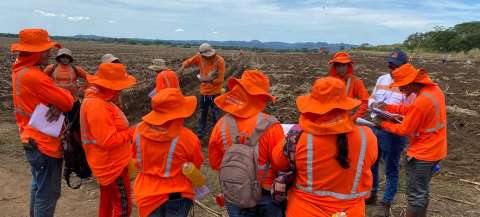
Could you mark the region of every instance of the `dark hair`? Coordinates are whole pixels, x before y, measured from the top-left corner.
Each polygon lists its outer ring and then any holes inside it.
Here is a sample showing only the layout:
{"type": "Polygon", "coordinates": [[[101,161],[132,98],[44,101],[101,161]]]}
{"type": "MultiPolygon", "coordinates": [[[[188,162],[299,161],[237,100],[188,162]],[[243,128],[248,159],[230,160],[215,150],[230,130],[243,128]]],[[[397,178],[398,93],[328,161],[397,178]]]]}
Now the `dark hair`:
{"type": "Polygon", "coordinates": [[[346,135],[345,133],[343,134],[339,134],[337,137],[337,154],[336,159],[342,168],[346,169],[350,168],[350,166],[348,156],[348,148],[347,143],[348,145],[348,140],[346,135]]]}

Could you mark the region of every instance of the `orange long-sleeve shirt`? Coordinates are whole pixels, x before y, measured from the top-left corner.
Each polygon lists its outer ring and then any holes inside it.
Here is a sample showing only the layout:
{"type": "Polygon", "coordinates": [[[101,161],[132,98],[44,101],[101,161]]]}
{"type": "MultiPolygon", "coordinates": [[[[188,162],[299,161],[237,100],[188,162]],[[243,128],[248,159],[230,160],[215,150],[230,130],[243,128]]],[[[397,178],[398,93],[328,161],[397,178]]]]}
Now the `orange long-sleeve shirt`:
{"type": "Polygon", "coordinates": [[[156,92],[158,92],[163,89],[168,88],[180,88],[179,82],[177,77],[174,71],[170,69],[166,69],[158,73],[156,79],[156,89],[155,87],[156,92]]]}
{"type": "Polygon", "coordinates": [[[386,110],[390,112],[405,115],[402,124],[395,124],[391,122],[382,122],[381,127],[387,131],[403,136],[410,136],[410,144],[407,151],[407,156],[415,158],[419,160],[430,161],[437,161],[445,158],[447,154],[447,131],[445,98],[443,93],[437,85],[423,87],[414,102],[410,105],[387,105],[386,110]]]}
{"type": "Polygon", "coordinates": [[[210,72],[216,71],[218,72],[218,76],[210,82],[202,82],[200,86],[200,91],[201,95],[218,95],[222,93],[222,90],[224,81],[225,67],[225,63],[223,57],[217,54],[210,58],[203,57],[199,54],[198,54],[184,61],[182,66],[185,68],[195,65],[198,66],[201,76],[208,76],[210,72]]]}
{"type": "Polygon", "coordinates": [[[134,196],[139,208],[139,213],[141,217],[147,216],[154,210],[168,200],[168,194],[177,192],[182,194],[183,197],[193,200],[195,196],[192,185],[188,178],[182,172],[183,163],[192,162],[199,170],[204,160],[199,139],[192,131],[183,126],[183,120],[175,120],[161,126],[154,126],[143,122],[139,124],[137,129],[134,135],[135,141],[132,148],[134,161],[136,166],[140,171],[135,180],[134,189],[134,196]]]}
{"type": "MultiPolygon", "coordinates": [[[[272,163],[272,152],[275,146],[283,144],[285,138],[282,127],[278,122],[269,127],[260,138],[258,143],[259,151],[259,165],[261,166],[265,165],[267,161],[271,164],[271,167],[264,178],[265,181],[262,183],[262,187],[266,189],[270,189],[273,180],[277,174],[277,170],[272,163]]],[[[218,171],[220,167],[225,151],[224,145],[225,145],[222,134],[223,123],[225,119],[223,116],[216,124],[211,135],[208,148],[208,155],[211,168],[218,171]]],[[[258,115],[251,116],[253,117],[243,119],[235,117],[237,122],[238,132],[244,132],[251,136],[251,134],[256,125],[258,115]]],[[[226,131],[226,142],[228,148],[233,144],[230,135],[229,130],[226,131]]],[[[263,170],[259,170],[259,182],[263,175],[263,170]]]]}
{"type": "Polygon", "coordinates": [[[31,115],[37,105],[41,103],[45,105],[51,105],[55,106],[64,112],[70,111],[73,105],[73,97],[69,92],[56,86],[51,78],[44,74],[42,70],[36,66],[32,66],[21,69],[12,75],[13,100],[16,113],[16,119],[20,134],[21,140],[23,143],[27,143],[30,137],[35,140],[38,149],[44,154],[51,157],[58,158],[62,157],[60,142],[60,138],[56,138],[42,133],[36,129],[32,128],[28,124],[31,115]]]}
{"type": "Polygon", "coordinates": [[[62,64],[56,64],[56,68],[54,64],[51,64],[45,68],[44,72],[53,79],[57,86],[64,88],[71,91],[71,93],[75,95],[78,94],[79,89],[78,88],[78,78],[82,78],[82,79],[86,80],[86,77],[89,73],[82,68],[78,66],[74,66],[70,64],[66,65],[62,64]],[[75,67],[75,70],[72,68],[75,67]],[[54,68],[55,67],[55,71],[54,68]]]}
{"type": "MultiPolygon", "coordinates": [[[[370,169],[377,157],[377,143],[375,135],[368,127],[358,126],[352,132],[347,133],[348,149],[348,156],[350,167],[346,169],[342,168],[336,159],[337,153],[337,135],[314,135],[321,132],[303,132],[298,141],[295,152],[296,176],[294,187],[288,192],[287,217],[297,216],[330,217],[335,213],[344,211],[349,216],[353,216],[360,217],[365,216],[365,208],[364,199],[369,195],[372,184],[372,174],[370,169]]],[[[288,170],[288,160],[283,152],[283,144],[274,148],[273,155],[273,163],[283,170],[288,170]]]]}
{"type": "Polygon", "coordinates": [[[131,159],[131,143],[133,132],[133,128],[129,130],[129,123],[124,114],[113,102],[108,101],[107,97],[97,90],[86,91],[86,95],[81,107],[80,120],[83,147],[85,152],[88,163],[99,184],[102,185],[107,185],[115,181],[128,164],[131,159]]]}

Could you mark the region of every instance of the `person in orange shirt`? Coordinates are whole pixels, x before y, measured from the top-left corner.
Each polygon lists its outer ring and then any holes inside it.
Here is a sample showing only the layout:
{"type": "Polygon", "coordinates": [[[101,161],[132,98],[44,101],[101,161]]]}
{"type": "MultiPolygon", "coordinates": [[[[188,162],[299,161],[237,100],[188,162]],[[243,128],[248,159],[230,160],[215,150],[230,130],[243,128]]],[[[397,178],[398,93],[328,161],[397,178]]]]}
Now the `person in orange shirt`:
{"type": "Polygon", "coordinates": [[[197,136],[201,139],[205,136],[207,128],[207,119],[210,107],[211,107],[213,123],[217,122],[218,118],[220,118],[220,110],[215,106],[214,102],[215,98],[223,92],[223,88],[225,69],[225,63],[223,57],[217,54],[215,50],[207,43],[203,43],[199,48],[198,54],[184,61],[179,71],[179,77],[182,77],[184,69],[193,66],[197,66],[199,69],[199,73],[197,77],[201,83],[200,86],[199,108],[200,116],[197,129],[197,136]]]}
{"type": "Polygon", "coordinates": [[[155,89],[150,92],[148,96],[152,97],[158,92],[163,89],[168,88],[180,88],[179,81],[175,72],[166,66],[166,61],[162,59],[153,59],[151,65],[147,67],[149,69],[157,73],[155,89]]]}
{"type": "MultiPolygon", "coordinates": [[[[365,217],[365,206],[364,199],[369,196],[372,185],[372,174],[370,169],[377,157],[377,142],[375,136],[369,127],[355,125],[350,115],[351,109],[357,107],[362,102],[347,96],[344,82],[336,78],[326,77],[315,81],[309,95],[298,97],[296,102],[300,115],[299,124],[302,132],[296,145],[295,156],[296,177],[293,185],[288,193],[286,217],[301,216],[318,217],[345,216],[365,217]]],[[[289,168],[289,161],[284,152],[285,144],[275,147],[272,155],[273,163],[286,172],[289,168]]]]}
{"type": "MultiPolygon", "coordinates": [[[[268,77],[258,70],[250,70],[244,72],[241,79],[230,79],[227,86],[230,91],[216,98],[215,103],[218,107],[228,114],[221,118],[214,127],[209,141],[208,152],[209,162],[212,169],[217,171],[220,170],[226,150],[232,146],[232,141],[230,128],[226,126],[232,124],[227,121],[227,117],[236,124],[238,132],[248,135],[252,134],[258,123],[264,120],[277,120],[273,117],[262,112],[270,101],[274,102],[275,98],[269,92],[270,83],[268,77]]],[[[227,200],[226,205],[228,210],[229,216],[234,217],[257,216],[274,217],[283,216],[282,208],[273,203],[271,197],[270,192],[272,181],[277,174],[277,170],[271,166],[271,154],[274,147],[284,142],[284,135],[282,127],[278,122],[272,121],[273,124],[264,131],[258,141],[258,165],[264,169],[258,169],[258,179],[262,189],[262,197],[255,207],[247,208],[241,208],[227,200]]]]}
{"type": "Polygon", "coordinates": [[[410,136],[410,144],[407,150],[408,162],[406,168],[406,182],[407,188],[406,192],[408,205],[407,208],[407,217],[421,217],[426,216],[429,199],[429,184],[434,172],[434,168],[440,161],[446,157],[447,151],[446,107],[444,94],[438,85],[431,80],[426,71],[422,69],[418,70],[414,68],[411,64],[405,64],[392,72],[392,77],[394,81],[391,87],[399,87],[401,92],[405,94],[407,97],[413,94],[417,96],[414,102],[409,105],[394,105],[376,104],[375,107],[394,113],[404,115],[402,123],[398,124],[386,121],[381,122],[377,121],[377,124],[383,129],[389,132],[402,136],[410,136]]]}
{"type": "Polygon", "coordinates": [[[131,142],[134,129],[129,127],[129,123],[125,115],[121,110],[114,102],[122,90],[132,86],[136,83],[136,79],[132,76],[128,75],[126,68],[123,64],[113,63],[105,63],[99,65],[97,74],[86,76],[90,86],[86,91],[85,97],[81,106],[80,115],[80,122],[82,142],[86,157],[89,165],[100,186],[100,194],[99,217],[126,217],[130,215],[131,211],[130,186],[130,178],[128,172],[128,165],[131,159],[131,142]]]}
{"type": "Polygon", "coordinates": [[[366,114],[368,107],[369,94],[362,80],[358,77],[353,74],[353,62],[351,59],[349,54],[345,52],[337,52],[329,62],[331,66],[329,75],[338,78],[344,81],[346,86],[346,90],[347,96],[353,98],[357,99],[361,101],[360,107],[354,109],[353,111],[355,111],[352,115],[352,120],[356,120],[357,117],[362,117],[366,114]]]}
{"type": "Polygon", "coordinates": [[[182,167],[184,163],[192,162],[199,170],[204,160],[202,153],[200,141],[194,133],[184,126],[184,120],[192,115],[196,108],[197,101],[195,96],[184,96],[179,88],[167,88],[159,91],[152,99],[152,111],[143,117],[143,121],[138,124],[134,136],[135,140],[132,148],[134,161],[139,173],[135,179],[134,190],[134,194],[138,207],[140,217],[186,217],[189,211],[192,206],[195,195],[192,184],[189,180],[182,172],[182,167]]]}
{"type": "Polygon", "coordinates": [[[61,112],[67,112],[71,110],[74,102],[70,92],[56,86],[54,82],[48,76],[43,73],[42,67],[48,65],[51,53],[51,49],[55,47],[61,47],[58,43],[51,41],[46,30],[40,29],[22,29],[19,34],[19,42],[11,44],[11,49],[12,53],[19,53],[12,68],[12,91],[16,122],[19,129],[20,138],[25,152],[26,158],[31,167],[32,179],[31,191],[30,212],[31,217],[36,216],[53,217],[55,211],[56,203],[60,196],[61,190],[62,156],[62,151],[60,143],[60,138],[53,137],[45,134],[34,128],[29,126],[30,117],[35,109],[40,103],[49,106],[50,110],[47,115],[48,121],[52,121],[57,120],[61,112]]]}

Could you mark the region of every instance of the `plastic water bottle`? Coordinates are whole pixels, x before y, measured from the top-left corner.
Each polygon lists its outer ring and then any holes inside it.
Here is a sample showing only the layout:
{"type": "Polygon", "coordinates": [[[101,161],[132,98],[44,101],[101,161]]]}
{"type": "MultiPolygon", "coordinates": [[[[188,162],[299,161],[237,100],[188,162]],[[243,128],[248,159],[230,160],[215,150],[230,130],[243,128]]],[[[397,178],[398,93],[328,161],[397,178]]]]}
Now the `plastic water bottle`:
{"type": "Polygon", "coordinates": [[[184,163],[182,169],[182,173],[189,179],[193,186],[195,191],[196,199],[201,199],[205,197],[209,192],[209,190],[207,186],[206,185],[206,181],[205,176],[190,162],[186,162],[188,163],[184,163]]]}

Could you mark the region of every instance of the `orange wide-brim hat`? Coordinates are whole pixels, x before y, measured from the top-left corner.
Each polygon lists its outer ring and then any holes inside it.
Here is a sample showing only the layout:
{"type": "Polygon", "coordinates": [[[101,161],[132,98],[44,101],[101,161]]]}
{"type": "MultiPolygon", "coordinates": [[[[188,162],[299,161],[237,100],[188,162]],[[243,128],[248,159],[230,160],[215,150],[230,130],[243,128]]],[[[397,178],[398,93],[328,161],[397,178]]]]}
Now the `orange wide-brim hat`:
{"type": "Polygon", "coordinates": [[[142,120],[152,125],[162,125],[169,121],[181,118],[188,118],[193,114],[196,109],[197,104],[197,100],[195,96],[184,96],[179,88],[167,88],[161,90],[153,97],[151,102],[152,106],[152,111],[143,117],[142,120]]]}
{"type": "Polygon", "coordinates": [[[116,63],[101,63],[95,75],[87,75],[87,80],[90,84],[94,84],[108,89],[115,90],[122,90],[128,88],[132,86],[136,83],[136,78],[128,74],[127,70],[125,65],[116,63]]]}
{"type": "Polygon", "coordinates": [[[22,29],[19,34],[19,41],[11,45],[11,53],[18,52],[43,52],[55,47],[57,48],[61,48],[60,44],[50,39],[47,31],[43,29],[22,29]]]}
{"type": "Polygon", "coordinates": [[[390,86],[391,87],[400,87],[405,86],[411,83],[418,83],[426,85],[435,85],[435,84],[430,78],[428,75],[427,71],[424,69],[416,69],[413,65],[409,64],[405,64],[400,67],[396,69],[392,72],[392,77],[394,81],[390,86]]]}
{"type": "Polygon", "coordinates": [[[325,114],[334,109],[351,110],[357,107],[361,104],[361,101],[347,96],[346,91],[345,83],[337,78],[331,77],[324,77],[316,80],[310,92],[310,94],[302,96],[297,97],[296,103],[297,107],[301,113],[310,113],[322,115],[325,114]]]}
{"type": "Polygon", "coordinates": [[[328,64],[339,63],[347,64],[348,63],[353,63],[353,61],[351,59],[349,54],[345,52],[336,52],[333,57],[328,63],[328,64]]]}
{"type": "Polygon", "coordinates": [[[249,95],[256,96],[260,95],[265,96],[270,99],[275,104],[275,97],[269,93],[270,83],[268,77],[260,71],[256,69],[246,70],[242,75],[241,79],[232,78],[228,80],[227,85],[227,89],[231,90],[237,85],[242,86],[244,90],[246,90],[249,95]]]}

